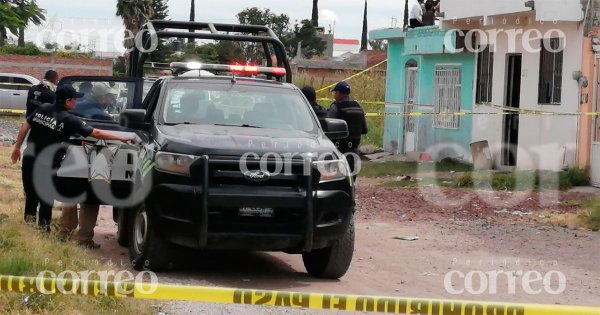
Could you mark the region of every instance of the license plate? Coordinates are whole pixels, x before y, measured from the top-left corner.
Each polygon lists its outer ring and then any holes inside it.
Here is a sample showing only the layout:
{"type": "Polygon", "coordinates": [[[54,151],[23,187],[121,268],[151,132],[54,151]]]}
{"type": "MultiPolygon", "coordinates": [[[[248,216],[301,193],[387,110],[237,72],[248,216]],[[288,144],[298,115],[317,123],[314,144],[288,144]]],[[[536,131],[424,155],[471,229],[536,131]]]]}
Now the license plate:
{"type": "Polygon", "coordinates": [[[246,207],[241,207],[239,210],[239,216],[246,217],[265,217],[269,218],[274,216],[274,209],[270,208],[266,208],[246,207]]]}

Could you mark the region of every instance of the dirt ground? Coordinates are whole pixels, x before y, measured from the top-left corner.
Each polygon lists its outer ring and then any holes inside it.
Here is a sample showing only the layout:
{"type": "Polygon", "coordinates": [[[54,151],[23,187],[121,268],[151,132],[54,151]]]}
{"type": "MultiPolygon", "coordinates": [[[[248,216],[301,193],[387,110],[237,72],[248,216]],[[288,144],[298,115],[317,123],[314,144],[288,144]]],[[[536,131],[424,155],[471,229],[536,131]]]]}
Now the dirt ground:
{"type": "MultiPolygon", "coordinates": [[[[300,256],[280,253],[205,253],[196,258],[190,269],[158,274],[161,283],[296,291],[359,294],[406,297],[436,298],[595,306],[600,306],[600,270],[597,265],[600,260],[600,233],[568,229],[547,224],[545,218],[554,214],[574,212],[578,209],[574,202],[600,194],[600,190],[589,188],[566,192],[499,193],[479,192],[473,190],[444,188],[378,188],[378,179],[359,179],[357,194],[358,199],[356,248],[353,263],[347,275],[338,281],[328,281],[310,278],[306,275],[300,256]],[[550,290],[545,290],[541,280],[531,285],[532,293],[523,285],[523,277],[529,271],[548,278],[550,290]],[[498,272],[497,285],[491,285],[491,278],[481,279],[479,274],[498,272]],[[469,291],[464,277],[470,273],[476,280],[469,291]],[[560,279],[557,272],[563,274],[567,282],[564,290],[556,294],[560,289],[560,279]],[[418,240],[409,241],[400,239],[417,236],[418,240]],[[448,273],[453,275],[445,286],[448,273]],[[515,289],[510,291],[514,279],[515,289]]],[[[305,314],[306,310],[276,309],[230,305],[218,305],[183,302],[156,303],[161,314],[242,314],[305,314]]],[[[116,228],[112,220],[110,208],[102,210],[95,238],[103,247],[96,253],[103,260],[111,260],[127,269],[128,256],[127,249],[118,246],[115,239],[116,228]]]]}

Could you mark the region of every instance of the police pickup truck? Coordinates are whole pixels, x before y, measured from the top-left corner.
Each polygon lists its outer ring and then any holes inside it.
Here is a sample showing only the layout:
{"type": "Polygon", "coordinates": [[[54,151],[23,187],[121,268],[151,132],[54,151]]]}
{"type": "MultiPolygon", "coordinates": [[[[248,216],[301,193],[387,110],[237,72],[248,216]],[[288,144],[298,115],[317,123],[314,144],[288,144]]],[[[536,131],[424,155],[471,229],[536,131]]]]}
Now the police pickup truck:
{"type": "Polygon", "coordinates": [[[252,36],[247,33],[272,33],[267,27],[177,22],[152,21],[167,28],[210,30],[203,38],[226,38],[219,30],[240,31],[247,35],[226,35],[238,39],[265,41],[274,46],[278,62],[265,66],[206,64],[195,62],[172,63],[173,76],[161,77],[156,80],[141,103],[136,103],[135,98],[141,96],[143,83],[140,77],[131,76],[126,79],[81,77],[64,79],[61,84],[75,84],[82,81],[118,80],[131,90],[125,94],[132,99],[121,112],[118,124],[113,122],[87,121],[96,127],[137,134],[137,145],[119,147],[115,144],[74,139],[59,174],[62,187],[78,187],[80,191],[63,192],[70,196],[86,195],[86,201],[113,205],[118,226],[118,242],[128,247],[131,260],[136,269],[166,270],[175,267],[181,247],[205,250],[234,250],[279,251],[301,255],[309,275],[325,278],[338,278],[344,275],[350,266],[354,249],[354,188],[348,164],[331,140],[347,137],[348,129],[344,121],[332,119],[318,120],[301,91],[291,83],[291,74],[281,43],[273,36],[252,36]],[[196,70],[197,76],[178,74],[196,70]]]}

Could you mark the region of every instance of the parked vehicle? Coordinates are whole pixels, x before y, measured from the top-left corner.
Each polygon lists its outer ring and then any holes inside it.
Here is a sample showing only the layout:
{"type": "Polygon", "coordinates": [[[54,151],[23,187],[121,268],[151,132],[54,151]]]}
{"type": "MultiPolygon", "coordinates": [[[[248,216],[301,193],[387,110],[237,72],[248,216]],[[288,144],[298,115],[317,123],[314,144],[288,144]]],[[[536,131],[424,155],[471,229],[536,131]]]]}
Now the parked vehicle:
{"type": "Polygon", "coordinates": [[[41,83],[38,79],[28,75],[12,73],[0,73],[0,109],[22,110],[26,110],[27,97],[29,89],[32,86],[41,83]]]}
{"type": "MultiPolygon", "coordinates": [[[[142,102],[138,102],[143,94],[143,74],[135,61],[139,56],[135,50],[130,65],[131,78],[108,78],[80,77],[63,79],[61,85],[84,80],[118,80],[129,87],[127,107],[120,113],[120,122],[88,121],[94,127],[123,132],[131,132],[137,135],[139,146],[122,146],[120,150],[111,149],[112,143],[97,143],[93,149],[75,139],[59,173],[62,188],[80,189],[65,194],[115,206],[115,220],[118,224],[118,243],[127,247],[135,269],[165,270],[175,267],[181,247],[205,250],[246,250],[279,251],[302,255],[307,272],[315,277],[338,278],[344,275],[350,266],[354,249],[354,188],[348,164],[331,140],[348,137],[348,128],[343,120],[327,119],[319,121],[301,91],[293,84],[288,60],[283,45],[267,27],[258,26],[159,21],[153,26],[161,30],[169,28],[211,30],[210,34],[190,33],[194,38],[237,40],[243,39],[268,43],[275,47],[278,63],[265,66],[208,64],[189,62],[169,64],[175,75],[157,78],[142,102]],[[224,35],[218,31],[242,32],[250,35],[224,35]],[[101,187],[84,183],[100,179],[104,183],[101,187]],[[102,191],[122,194],[118,197],[102,195],[102,191]],[[99,163],[92,158],[102,156],[99,163]]],[[[161,31],[158,36],[170,36],[169,32],[161,31]]]]}

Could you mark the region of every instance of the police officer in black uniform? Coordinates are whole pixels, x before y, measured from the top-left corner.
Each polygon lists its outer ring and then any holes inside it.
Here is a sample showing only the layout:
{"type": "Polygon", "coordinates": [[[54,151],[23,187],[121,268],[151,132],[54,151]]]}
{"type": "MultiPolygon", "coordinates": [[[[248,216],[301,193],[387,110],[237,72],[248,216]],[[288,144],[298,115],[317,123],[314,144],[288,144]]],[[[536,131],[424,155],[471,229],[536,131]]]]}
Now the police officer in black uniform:
{"type": "Polygon", "coordinates": [[[326,109],[317,103],[316,93],[315,89],[311,86],[306,86],[301,89],[302,92],[310,103],[311,106],[316,115],[317,115],[318,119],[323,119],[327,117],[327,109],[326,109]]]}
{"type": "Polygon", "coordinates": [[[51,104],[55,102],[55,98],[56,86],[58,83],[59,77],[57,71],[50,70],[46,72],[43,80],[37,85],[32,86],[29,90],[28,95],[26,107],[26,117],[29,117],[33,112],[36,109],[43,104],[47,103],[51,104]]]}
{"type": "MultiPolygon", "coordinates": [[[[365,112],[361,106],[357,101],[351,99],[350,95],[351,91],[349,84],[343,81],[336,84],[333,89],[335,102],[331,106],[328,112],[328,118],[332,118],[345,120],[348,126],[349,132],[348,138],[342,139],[336,142],[336,145],[341,152],[345,154],[353,174],[356,167],[358,156],[358,149],[360,145],[361,136],[368,133],[368,129],[365,112]]],[[[356,173],[352,176],[356,180],[356,173]]]]}
{"type": "Polygon", "coordinates": [[[123,137],[90,127],[84,121],[68,112],[76,106],[77,98],[83,97],[83,93],[77,93],[72,86],[62,86],[56,90],[56,102],[52,104],[47,103],[40,106],[29,116],[20,129],[11,158],[14,164],[21,159],[21,147],[28,132],[30,132],[23,157],[22,170],[22,177],[25,194],[25,208],[24,213],[25,221],[31,223],[35,222],[39,204],[39,217],[38,224],[44,231],[49,231],[52,213],[53,200],[41,199],[38,189],[43,189],[44,184],[52,186],[53,182],[44,183],[40,181],[53,179],[58,168],[67,151],[64,147],[57,150],[54,146],[58,146],[72,136],[77,134],[84,137],[91,136],[98,139],[128,141],[132,141],[133,137],[123,137]],[[37,182],[34,186],[34,164],[37,164],[37,170],[44,173],[35,173],[42,176],[35,178],[37,182]]]}

